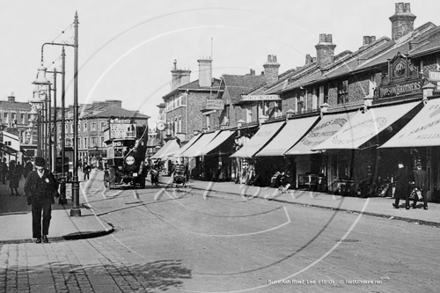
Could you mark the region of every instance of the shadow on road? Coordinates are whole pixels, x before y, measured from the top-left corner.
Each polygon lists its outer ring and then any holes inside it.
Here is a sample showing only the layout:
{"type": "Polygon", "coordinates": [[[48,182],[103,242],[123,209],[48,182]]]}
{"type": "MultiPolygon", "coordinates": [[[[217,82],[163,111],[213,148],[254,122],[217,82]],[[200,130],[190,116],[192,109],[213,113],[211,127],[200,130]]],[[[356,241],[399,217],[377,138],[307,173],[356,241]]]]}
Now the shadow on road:
{"type": "Polygon", "coordinates": [[[161,260],[142,264],[128,264],[124,263],[106,264],[99,263],[86,266],[77,265],[73,265],[69,263],[51,263],[47,265],[31,267],[23,267],[19,266],[10,268],[12,274],[21,272],[26,270],[29,275],[30,281],[36,280],[40,277],[47,277],[48,273],[54,275],[54,279],[61,278],[62,282],[54,281],[57,291],[70,290],[76,290],[83,286],[88,288],[93,287],[92,293],[102,287],[118,286],[124,293],[129,288],[133,290],[143,289],[147,292],[167,291],[172,288],[180,288],[183,284],[184,280],[192,278],[191,270],[183,267],[180,260],[161,260]]]}

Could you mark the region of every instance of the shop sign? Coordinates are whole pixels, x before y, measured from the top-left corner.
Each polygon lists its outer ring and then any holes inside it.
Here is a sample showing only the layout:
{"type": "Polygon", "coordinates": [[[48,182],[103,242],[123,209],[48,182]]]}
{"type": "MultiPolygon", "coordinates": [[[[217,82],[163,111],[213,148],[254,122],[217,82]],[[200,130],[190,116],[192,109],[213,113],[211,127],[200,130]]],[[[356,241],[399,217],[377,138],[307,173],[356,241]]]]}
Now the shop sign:
{"type": "Polygon", "coordinates": [[[222,99],[207,99],[206,104],[206,110],[223,110],[224,108],[224,103],[222,99]]]}
{"type": "Polygon", "coordinates": [[[421,93],[422,91],[422,84],[418,69],[417,67],[413,65],[409,57],[398,52],[393,58],[388,61],[388,73],[382,76],[381,84],[375,91],[375,97],[378,98],[394,97],[408,94],[421,93]]]}
{"type": "Polygon", "coordinates": [[[412,93],[421,93],[422,91],[421,80],[416,80],[418,81],[414,81],[405,83],[391,85],[387,86],[379,87],[378,91],[379,97],[383,98],[386,97],[392,97],[399,96],[412,93]]]}
{"type": "Polygon", "coordinates": [[[280,95],[242,95],[241,97],[241,101],[277,101],[281,100],[279,96],[280,95]]]}

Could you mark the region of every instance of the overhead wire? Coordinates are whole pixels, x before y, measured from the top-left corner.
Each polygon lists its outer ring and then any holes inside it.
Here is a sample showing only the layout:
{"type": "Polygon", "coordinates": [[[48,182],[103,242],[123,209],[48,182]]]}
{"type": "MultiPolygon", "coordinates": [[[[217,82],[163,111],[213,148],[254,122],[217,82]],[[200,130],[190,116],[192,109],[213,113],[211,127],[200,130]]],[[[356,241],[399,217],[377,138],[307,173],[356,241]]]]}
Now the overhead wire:
{"type": "Polygon", "coordinates": [[[69,24],[64,30],[62,30],[60,34],[55,37],[52,42],[55,42],[61,35],[65,34],[66,31],[72,29],[73,25],[73,23],[69,24]]]}

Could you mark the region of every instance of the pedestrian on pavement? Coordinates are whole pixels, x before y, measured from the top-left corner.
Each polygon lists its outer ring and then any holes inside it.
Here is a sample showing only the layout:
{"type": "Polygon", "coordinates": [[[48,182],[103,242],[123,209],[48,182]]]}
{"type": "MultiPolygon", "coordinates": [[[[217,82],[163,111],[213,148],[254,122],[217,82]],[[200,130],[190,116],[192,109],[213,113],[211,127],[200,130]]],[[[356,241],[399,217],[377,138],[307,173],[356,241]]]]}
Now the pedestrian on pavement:
{"type": "Polygon", "coordinates": [[[19,161],[16,166],[16,170],[18,177],[19,175],[19,179],[20,181],[23,175],[23,166],[19,161]]]}
{"type": "MultiPolygon", "coordinates": [[[[419,190],[421,191],[424,203],[424,209],[426,210],[428,209],[427,198],[427,176],[427,172],[426,171],[422,169],[422,165],[420,161],[419,160],[416,164],[416,169],[417,169],[414,173],[415,187],[419,190]]],[[[414,198],[414,199],[412,207],[416,208],[418,198],[417,194],[414,198]]]]}
{"type": "Polygon", "coordinates": [[[23,174],[25,179],[26,179],[28,174],[34,169],[34,167],[31,161],[29,159],[24,166],[24,170],[23,174]]]}
{"type": "Polygon", "coordinates": [[[20,195],[18,192],[19,182],[21,174],[18,172],[20,172],[17,167],[16,165],[16,161],[15,160],[11,160],[9,164],[9,186],[11,190],[11,195],[14,196],[14,195],[18,196],[20,195]],[[15,195],[14,193],[15,190],[15,195]]]}
{"type": "Polygon", "coordinates": [[[90,165],[89,165],[86,163],[84,163],[83,170],[84,176],[84,180],[89,180],[89,176],[91,169],[90,165]]]}
{"type": "Polygon", "coordinates": [[[397,209],[399,208],[399,202],[401,198],[405,198],[405,204],[406,210],[410,208],[409,200],[410,190],[408,169],[406,167],[402,162],[398,162],[398,170],[395,177],[396,183],[396,187],[394,196],[395,198],[395,203],[393,203],[393,207],[397,209]]]}
{"type": "Polygon", "coordinates": [[[8,167],[6,163],[6,158],[2,158],[4,159],[0,162],[0,179],[4,185],[5,183],[6,185],[6,176],[8,172],[8,167]]]}
{"type": "Polygon", "coordinates": [[[186,182],[190,182],[189,181],[190,174],[189,167],[188,161],[185,165],[185,172],[186,182]]]}
{"type": "Polygon", "coordinates": [[[51,205],[55,203],[54,196],[58,196],[58,183],[53,174],[45,168],[46,163],[43,157],[35,157],[35,170],[29,173],[26,180],[24,189],[28,204],[32,206],[32,228],[33,238],[35,238],[37,243],[42,243],[40,242],[48,243],[47,235],[49,234],[49,228],[51,217],[51,205]]]}

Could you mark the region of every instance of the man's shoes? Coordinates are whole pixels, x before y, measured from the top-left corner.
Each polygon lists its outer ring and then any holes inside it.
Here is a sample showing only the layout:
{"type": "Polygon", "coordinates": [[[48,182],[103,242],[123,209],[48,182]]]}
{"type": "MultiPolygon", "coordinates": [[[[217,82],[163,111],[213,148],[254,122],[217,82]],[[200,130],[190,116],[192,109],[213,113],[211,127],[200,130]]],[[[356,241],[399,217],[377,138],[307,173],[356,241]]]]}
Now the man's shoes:
{"type": "Polygon", "coordinates": [[[428,207],[424,207],[424,210],[428,210],[428,207]]]}
{"type": "Polygon", "coordinates": [[[413,204],[410,206],[414,209],[416,209],[417,208],[415,204],[413,204]]]}
{"type": "Polygon", "coordinates": [[[392,205],[395,209],[399,209],[399,206],[394,203],[392,205]]]}
{"type": "Polygon", "coordinates": [[[410,206],[406,206],[406,209],[409,210],[410,208],[410,206]]]}
{"type": "Polygon", "coordinates": [[[45,243],[49,243],[47,236],[48,235],[43,235],[43,242],[45,243]]]}
{"type": "Polygon", "coordinates": [[[37,244],[42,243],[42,242],[41,238],[37,238],[35,242],[37,244]]]}

